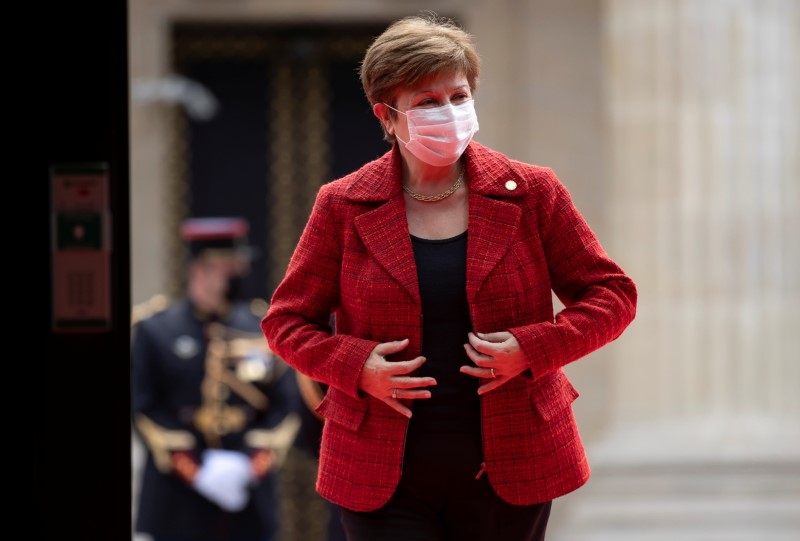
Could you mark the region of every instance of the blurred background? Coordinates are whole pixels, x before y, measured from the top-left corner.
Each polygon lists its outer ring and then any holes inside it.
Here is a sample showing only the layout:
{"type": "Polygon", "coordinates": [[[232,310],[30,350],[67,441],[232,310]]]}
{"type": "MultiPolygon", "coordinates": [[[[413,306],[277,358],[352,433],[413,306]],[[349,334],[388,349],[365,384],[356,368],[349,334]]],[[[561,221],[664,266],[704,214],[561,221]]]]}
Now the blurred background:
{"type": "MultiPolygon", "coordinates": [[[[475,103],[481,127],[475,139],[516,159],[553,167],[605,247],[639,285],[638,317],[618,341],[566,368],[581,396],[574,405],[594,473],[589,485],[556,501],[548,537],[554,541],[786,541],[800,538],[800,22],[800,1],[788,0],[129,0],[131,302],[134,309],[182,290],[184,254],[178,225],[189,216],[239,215],[251,221],[250,239],[260,252],[247,287],[251,297],[267,299],[283,273],[320,185],[351,171],[388,150],[358,82],[357,67],[369,42],[396,18],[429,9],[454,18],[475,36],[483,64],[475,103]]],[[[132,459],[134,500],[142,451],[134,437],[132,459]]],[[[288,527],[281,541],[317,541],[294,538],[288,527]]]]}

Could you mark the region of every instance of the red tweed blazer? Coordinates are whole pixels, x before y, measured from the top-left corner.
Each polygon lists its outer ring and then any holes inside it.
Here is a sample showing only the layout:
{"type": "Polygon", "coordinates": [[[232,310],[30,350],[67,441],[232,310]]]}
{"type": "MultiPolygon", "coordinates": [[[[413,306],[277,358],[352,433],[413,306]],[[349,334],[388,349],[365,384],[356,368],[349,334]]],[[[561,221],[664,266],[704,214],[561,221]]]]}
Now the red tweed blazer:
{"type": "MultiPolygon", "coordinates": [[[[553,499],[578,488],[588,480],[590,471],[571,407],[578,394],[561,369],[619,336],[635,316],[636,285],[606,253],[572,202],[569,194],[550,169],[514,161],[473,141],[465,151],[469,206],[467,262],[467,295],[475,332],[510,331],[516,337],[530,362],[530,370],[481,397],[485,472],[498,495],[512,504],[532,504],[553,499]],[[554,315],[552,292],[566,308],[554,315]]],[[[409,345],[395,360],[413,359],[421,350],[421,307],[415,264],[402,195],[399,151],[394,149],[351,174],[322,186],[283,280],[275,292],[261,328],[272,349],[298,371],[330,386],[317,411],[325,418],[316,491],[328,500],[355,511],[376,510],[390,499],[400,478],[407,419],[380,401],[357,391],[358,374],[377,343],[409,338],[409,345]],[[330,314],[335,314],[336,333],[330,332],[330,314]]]]}

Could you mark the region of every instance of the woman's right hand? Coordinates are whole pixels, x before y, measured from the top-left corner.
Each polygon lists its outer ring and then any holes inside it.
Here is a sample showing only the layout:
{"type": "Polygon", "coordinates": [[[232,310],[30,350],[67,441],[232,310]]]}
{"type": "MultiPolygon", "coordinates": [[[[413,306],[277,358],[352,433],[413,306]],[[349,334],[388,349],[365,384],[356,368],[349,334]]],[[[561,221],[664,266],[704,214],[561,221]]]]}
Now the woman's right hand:
{"type": "Polygon", "coordinates": [[[423,389],[438,384],[433,377],[417,377],[408,375],[422,366],[427,359],[421,356],[407,361],[387,361],[385,356],[401,351],[406,348],[409,342],[407,338],[399,341],[380,343],[373,349],[366,361],[359,376],[358,385],[360,390],[382,401],[400,413],[409,418],[413,415],[411,411],[400,399],[424,399],[432,397],[430,391],[423,389]]]}

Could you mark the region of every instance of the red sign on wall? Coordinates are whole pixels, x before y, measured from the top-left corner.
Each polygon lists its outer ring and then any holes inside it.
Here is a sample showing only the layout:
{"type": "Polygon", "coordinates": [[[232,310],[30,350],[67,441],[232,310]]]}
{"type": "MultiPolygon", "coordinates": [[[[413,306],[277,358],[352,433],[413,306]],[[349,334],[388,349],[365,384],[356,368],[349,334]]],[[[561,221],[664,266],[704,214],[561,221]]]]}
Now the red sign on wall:
{"type": "Polygon", "coordinates": [[[111,328],[111,241],[111,219],[108,190],[108,169],[105,163],[59,164],[51,167],[51,225],[52,229],[53,329],[59,331],[103,331],[111,328]]]}

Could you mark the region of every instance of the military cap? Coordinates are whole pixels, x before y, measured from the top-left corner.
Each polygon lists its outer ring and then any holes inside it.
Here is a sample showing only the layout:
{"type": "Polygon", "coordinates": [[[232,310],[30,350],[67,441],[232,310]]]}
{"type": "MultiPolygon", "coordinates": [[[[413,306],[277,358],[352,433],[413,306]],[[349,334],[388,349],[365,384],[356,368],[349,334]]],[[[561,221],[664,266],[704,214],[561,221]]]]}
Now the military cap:
{"type": "Polygon", "coordinates": [[[184,221],[181,227],[181,237],[187,242],[189,251],[189,258],[205,257],[215,255],[236,255],[242,257],[252,257],[252,250],[248,243],[249,222],[245,219],[240,217],[203,217],[199,218],[191,218],[184,221]]]}

